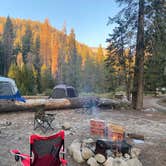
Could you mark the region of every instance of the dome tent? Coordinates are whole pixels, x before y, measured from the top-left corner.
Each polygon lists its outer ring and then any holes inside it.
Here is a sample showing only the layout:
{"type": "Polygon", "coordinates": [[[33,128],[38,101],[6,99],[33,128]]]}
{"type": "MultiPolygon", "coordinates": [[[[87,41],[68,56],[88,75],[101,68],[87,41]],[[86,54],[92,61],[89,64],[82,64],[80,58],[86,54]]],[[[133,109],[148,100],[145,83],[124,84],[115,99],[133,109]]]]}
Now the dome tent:
{"type": "Polygon", "coordinates": [[[16,100],[20,101],[25,102],[25,99],[21,97],[20,93],[16,85],[14,80],[10,78],[4,77],[0,77],[0,99],[3,100],[16,100]]]}
{"type": "Polygon", "coordinates": [[[70,98],[77,97],[78,96],[75,88],[74,87],[63,84],[62,84],[55,86],[53,89],[53,91],[50,97],[48,98],[57,98],[55,99],[62,98],[70,98]]]}

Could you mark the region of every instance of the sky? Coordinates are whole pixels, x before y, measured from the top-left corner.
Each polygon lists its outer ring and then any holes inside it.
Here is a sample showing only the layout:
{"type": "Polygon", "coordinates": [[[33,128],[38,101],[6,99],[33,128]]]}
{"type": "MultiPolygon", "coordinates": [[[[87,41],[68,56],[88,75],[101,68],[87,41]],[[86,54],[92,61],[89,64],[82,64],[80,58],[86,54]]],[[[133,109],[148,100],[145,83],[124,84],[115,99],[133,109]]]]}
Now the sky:
{"type": "Polygon", "coordinates": [[[15,18],[29,19],[37,21],[44,22],[45,18],[48,18],[52,26],[60,30],[61,30],[65,21],[67,29],[67,33],[70,33],[71,28],[74,28],[76,36],[76,40],[89,46],[94,47],[98,47],[100,43],[103,47],[107,47],[106,39],[108,35],[112,31],[113,25],[107,26],[108,17],[113,17],[120,10],[118,6],[115,2],[115,0],[24,0],[1,0],[0,11],[0,16],[5,16],[5,17],[9,16],[15,18]]]}

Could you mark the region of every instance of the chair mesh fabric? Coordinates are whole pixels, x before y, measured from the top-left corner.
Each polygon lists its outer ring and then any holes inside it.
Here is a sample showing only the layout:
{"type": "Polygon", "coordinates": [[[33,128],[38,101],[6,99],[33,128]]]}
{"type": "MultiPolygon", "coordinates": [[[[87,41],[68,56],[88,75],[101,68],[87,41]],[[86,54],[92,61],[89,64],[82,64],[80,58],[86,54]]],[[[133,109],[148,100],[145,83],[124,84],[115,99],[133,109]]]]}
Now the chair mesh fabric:
{"type": "Polygon", "coordinates": [[[53,156],[55,158],[59,158],[59,152],[62,145],[63,140],[61,139],[63,138],[59,137],[58,138],[51,140],[39,140],[35,141],[32,147],[38,156],[39,157],[44,157],[42,156],[47,155],[49,154],[53,156]]]}

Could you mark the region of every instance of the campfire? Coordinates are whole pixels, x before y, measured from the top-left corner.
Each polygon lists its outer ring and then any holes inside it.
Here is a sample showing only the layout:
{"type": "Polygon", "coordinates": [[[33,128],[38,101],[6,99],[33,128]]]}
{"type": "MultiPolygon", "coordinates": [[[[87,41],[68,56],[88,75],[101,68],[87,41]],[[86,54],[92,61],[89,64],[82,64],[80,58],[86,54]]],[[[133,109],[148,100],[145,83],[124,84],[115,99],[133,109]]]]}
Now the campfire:
{"type": "Polygon", "coordinates": [[[140,152],[141,151],[137,148],[132,147],[129,143],[126,142],[125,137],[125,132],[124,127],[108,122],[108,123],[103,120],[97,119],[91,119],[90,122],[90,132],[94,139],[90,138],[85,140],[78,141],[80,140],[74,140],[68,149],[70,154],[77,163],[80,163],[87,162],[88,165],[93,166],[137,166],[142,166],[142,164],[138,159],[140,152]]]}

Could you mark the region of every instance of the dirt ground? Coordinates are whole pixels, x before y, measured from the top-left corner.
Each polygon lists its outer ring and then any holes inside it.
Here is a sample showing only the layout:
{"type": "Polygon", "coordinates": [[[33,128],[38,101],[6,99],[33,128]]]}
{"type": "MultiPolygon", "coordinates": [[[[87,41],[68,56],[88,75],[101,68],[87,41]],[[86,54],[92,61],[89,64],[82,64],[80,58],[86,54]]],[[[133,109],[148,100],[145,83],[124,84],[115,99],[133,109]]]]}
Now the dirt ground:
{"type": "MultiPolygon", "coordinates": [[[[78,138],[80,140],[88,138],[94,138],[90,134],[89,127],[89,123],[90,119],[95,118],[103,119],[107,122],[111,121],[112,122],[124,126],[127,133],[132,132],[145,135],[145,143],[140,144],[136,144],[132,143],[133,147],[138,147],[142,150],[141,154],[140,159],[144,166],[162,166],[166,165],[166,113],[162,112],[139,112],[123,110],[111,110],[107,109],[94,110],[92,114],[88,114],[83,111],[83,109],[76,109],[74,110],[63,110],[49,111],[49,113],[56,113],[55,119],[53,122],[54,131],[48,131],[45,135],[49,135],[61,130],[64,122],[69,122],[71,125],[71,130],[65,131],[65,144],[66,148],[70,145],[73,140],[78,138]]],[[[33,126],[34,112],[18,112],[16,113],[6,113],[0,114],[0,166],[13,166],[20,165],[15,163],[13,156],[8,152],[12,149],[18,149],[25,153],[29,153],[29,136],[33,133],[44,135],[41,130],[39,129],[34,131],[33,126]],[[12,122],[10,124],[5,122],[12,122]]],[[[66,157],[70,166],[79,166],[79,164],[75,163],[67,152],[66,157]]],[[[146,108],[150,106],[149,102],[146,108]]],[[[83,164],[84,166],[87,164],[83,164]]]]}

